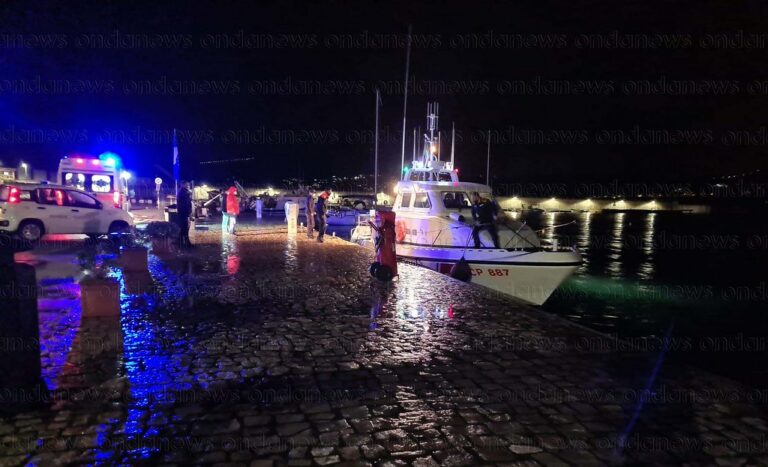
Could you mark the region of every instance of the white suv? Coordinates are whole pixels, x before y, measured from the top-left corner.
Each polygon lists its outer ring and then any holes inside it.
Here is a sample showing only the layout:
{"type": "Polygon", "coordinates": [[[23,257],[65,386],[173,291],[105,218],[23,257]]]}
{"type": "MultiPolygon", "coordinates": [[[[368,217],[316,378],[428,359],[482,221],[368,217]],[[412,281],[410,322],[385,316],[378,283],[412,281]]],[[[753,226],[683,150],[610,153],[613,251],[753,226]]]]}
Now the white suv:
{"type": "Polygon", "coordinates": [[[45,234],[84,234],[94,237],[105,234],[129,231],[133,224],[133,215],[112,205],[105,205],[88,193],[68,187],[46,184],[25,184],[12,182],[0,185],[0,232],[16,233],[23,239],[30,242],[36,242],[45,234]]]}

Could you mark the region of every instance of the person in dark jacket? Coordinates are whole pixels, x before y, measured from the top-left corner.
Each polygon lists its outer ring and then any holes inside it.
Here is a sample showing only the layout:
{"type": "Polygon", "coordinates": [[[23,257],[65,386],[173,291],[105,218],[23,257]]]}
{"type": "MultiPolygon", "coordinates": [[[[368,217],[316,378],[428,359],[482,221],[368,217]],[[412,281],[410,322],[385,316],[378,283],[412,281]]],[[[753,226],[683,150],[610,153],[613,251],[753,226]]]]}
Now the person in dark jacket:
{"type": "Polygon", "coordinates": [[[326,190],[319,195],[315,207],[315,213],[317,221],[318,235],[317,241],[321,243],[324,242],[324,237],[327,226],[327,219],[328,201],[330,196],[331,190],[326,190]]]}
{"type": "Polygon", "coordinates": [[[479,236],[481,230],[488,230],[493,241],[494,248],[500,248],[499,243],[498,231],[495,222],[495,218],[497,214],[498,210],[497,206],[490,200],[482,197],[476,191],[472,195],[472,203],[473,201],[472,213],[475,224],[472,232],[475,248],[481,248],[481,244],[479,236]]]}
{"type": "Polygon", "coordinates": [[[190,221],[193,213],[192,196],[189,183],[187,182],[182,182],[177,195],[177,223],[180,229],[179,240],[179,247],[182,249],[187,249],[192,247],[192,245],[189,237],[190,221]]]}

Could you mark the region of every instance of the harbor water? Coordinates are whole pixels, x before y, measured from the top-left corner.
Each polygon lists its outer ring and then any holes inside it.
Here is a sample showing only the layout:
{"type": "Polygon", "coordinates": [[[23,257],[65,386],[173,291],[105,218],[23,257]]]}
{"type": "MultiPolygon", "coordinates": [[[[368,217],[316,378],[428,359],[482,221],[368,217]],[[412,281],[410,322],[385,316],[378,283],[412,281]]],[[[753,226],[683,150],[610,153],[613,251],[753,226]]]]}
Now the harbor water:
{"type": "Polygon", "coordinates": [[[764,386],[768,383],[768,344],[765,337],[768,326],[765,311],[768,300],[764,273],[768,250],[768,225],[762,217],[705,214],[683,214],[667,212],[605,212],[601,213],[531,213],[523,219],[536,228],[573,223],[545,233],[545,237],[556,235],[561,243],[576,245],[584,254],[584,265],[552,297],[544,309],[603,332],[625,338],[647,337],[646,343],[658,342],[671,328],[670,355],[716,372],[737,378],[748,384],[764,386]]]}
{"type": "MultiPolygon", "coordinates": [[[[616,346],[630,343],[644,349],[663,349],[666,332],[672,333],[667,345],[669,356],[760,388],[768,385],[768,327],[767,317],[768,293],[763,272],[768,261],[768,220],[759,217],[669,212],[606,212],[596,213],[523,211],[516,218],[540,231],[541,239],[579,247],[585,262],[575,274],[556,291],[542,309],[614,337],[616,346]]],[[[348,239],[350,228],[335,228],[338,236],[348,239]]]]}

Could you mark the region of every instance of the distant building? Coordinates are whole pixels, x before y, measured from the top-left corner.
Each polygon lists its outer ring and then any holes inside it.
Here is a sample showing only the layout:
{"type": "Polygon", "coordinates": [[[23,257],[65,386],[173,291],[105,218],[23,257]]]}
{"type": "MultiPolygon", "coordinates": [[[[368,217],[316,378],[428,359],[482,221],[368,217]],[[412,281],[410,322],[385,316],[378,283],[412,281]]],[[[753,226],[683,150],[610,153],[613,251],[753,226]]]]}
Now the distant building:
{"type": "Polygon", "coordinates": [[[16,178],[16,168],[5,167],[1,165],[0,166],[0,180],[15,180],[16,178]]]}

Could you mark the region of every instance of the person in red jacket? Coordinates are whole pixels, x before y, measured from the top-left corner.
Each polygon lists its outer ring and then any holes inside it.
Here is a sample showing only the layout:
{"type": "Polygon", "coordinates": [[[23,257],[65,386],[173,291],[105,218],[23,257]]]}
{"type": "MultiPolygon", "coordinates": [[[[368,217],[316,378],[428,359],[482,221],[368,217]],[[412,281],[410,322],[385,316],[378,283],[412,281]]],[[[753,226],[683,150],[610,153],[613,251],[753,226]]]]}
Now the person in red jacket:
{"type": "Polygon", "coordinates": [[[228,234],[234,234],[235,232],[236,219],[240,212],[240,202],[237,189],[233,186],[227,190],[226,199],[226,212],[228,219],[226,230],[228,234]]]}

